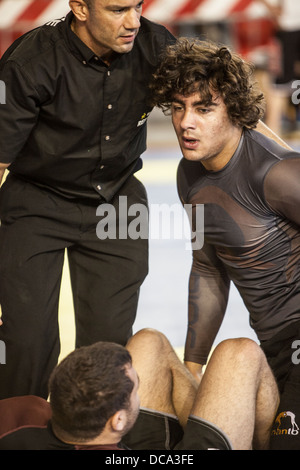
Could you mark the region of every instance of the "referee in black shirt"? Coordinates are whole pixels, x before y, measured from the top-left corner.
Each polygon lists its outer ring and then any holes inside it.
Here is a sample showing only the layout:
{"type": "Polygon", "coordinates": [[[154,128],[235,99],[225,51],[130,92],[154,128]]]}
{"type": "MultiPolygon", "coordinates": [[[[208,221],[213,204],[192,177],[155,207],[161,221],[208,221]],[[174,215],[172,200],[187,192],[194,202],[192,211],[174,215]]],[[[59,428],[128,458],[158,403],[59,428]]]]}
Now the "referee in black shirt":
{"type": "Polygon", "coordinates": [[[144,186],[133,175],[141,167],[140,155],[146,150],[146,121],[150,112],[148,83],[164,48],[176,39],[164,28],[141,17],[143,1],[137,0],[70,0],[70,14],[62,20],[53,21],[26,34],[12,44],[0,61],[0,79],[6,84],[6,104],[0,105],[0,181],[7,167],[10,172],[0,191],[0,300],[3,324],[0,328],[0,339],[6,344],[6,364],[0,364],[0,400],[11,396],[32,394],[47,397],[48,378],[58,359],[60,348],[58,321],[58,303],[65,248],[68,254],[75,312],[77,348],[103,339],[125,344],[131,335],[137,307],[139,289],[148,271],[148,243],[145,237],[118,237],[120,227],[124,235],[124,213],[120,221],[119,200],[126,198],[127,207],[137,204],[148,205],[144,186]],[[99,206],[108,203],[116,212],[116,236],[98,237],[95,229],[100,220],[96,213],[99,206]]]}

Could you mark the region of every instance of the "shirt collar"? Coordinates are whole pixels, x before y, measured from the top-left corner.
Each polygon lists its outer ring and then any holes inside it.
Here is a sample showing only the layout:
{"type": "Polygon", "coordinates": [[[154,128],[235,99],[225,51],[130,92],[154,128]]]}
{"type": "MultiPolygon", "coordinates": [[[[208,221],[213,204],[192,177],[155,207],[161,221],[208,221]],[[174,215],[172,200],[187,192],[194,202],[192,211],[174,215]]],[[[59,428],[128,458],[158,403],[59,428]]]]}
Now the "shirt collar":
{"type": "Polygon", "coordinates": [[[94,52],[72,31],[71,26],[74,16],[73,12],[71,10],[66,17],[65,22],[65,31],[67,40],[71,51],[81,62],[86,63],[94,60],[96,56],[94,52]]]}

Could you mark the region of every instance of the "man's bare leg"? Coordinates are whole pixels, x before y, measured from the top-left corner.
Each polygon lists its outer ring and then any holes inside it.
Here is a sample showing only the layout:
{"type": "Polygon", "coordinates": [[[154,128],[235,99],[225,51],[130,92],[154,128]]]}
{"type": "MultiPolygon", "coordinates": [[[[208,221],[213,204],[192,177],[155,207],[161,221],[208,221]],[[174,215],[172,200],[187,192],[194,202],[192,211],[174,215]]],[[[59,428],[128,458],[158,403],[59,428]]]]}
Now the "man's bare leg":
{"type": "Polygon", "coordinates": [[[173,348],[165,336],[156,330],[148,329],[143,329],[134,335],[128,343],[127,348],[131,354],[133,361],[133,366],[136,370],[140,379],[139,394],[141,403],[141,407],[152,409],[177,416],[182,426],[184,427],[191,410],[197,390],[197,384],[194,378],[181,362],[173,348]]]}
{"type": "Polygon", "coordinates": [[[235,339],[225,341],[218,345],[209,362],[199,387],[192,414],[210,422],[222,430],[230,440],[235,450],[248,450],[252,448],[252,441],[255,449],[264,449],[268,448],[270,433],[279,402],[279,396],[276,382],[260,347],[253,340],[243,339],[235,339]]]}

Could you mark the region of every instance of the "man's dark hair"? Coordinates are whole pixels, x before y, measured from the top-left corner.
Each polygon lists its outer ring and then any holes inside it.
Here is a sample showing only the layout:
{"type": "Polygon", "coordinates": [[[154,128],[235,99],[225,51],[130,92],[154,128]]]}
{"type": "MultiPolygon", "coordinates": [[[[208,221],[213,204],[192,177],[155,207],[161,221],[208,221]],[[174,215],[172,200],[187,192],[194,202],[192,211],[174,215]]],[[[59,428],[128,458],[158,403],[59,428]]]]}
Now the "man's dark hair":
{"type": "Polygon", "coordinates": [[[53,427],[58,433],[59,437],[67,441],[84,442],[97,437],[103,430],[108,419],[118,411],[124,409],[130,409],[130,397],[134,386],[133,382],[126,373],[126,366],[131,365],[131,356],[125,348],[117,344],[106,342],[100,342],[93,345],[77,349],[69,355],[59,364],[51,375],[49,383],[50,403],[53,415],[52,420],[53,427]]]}
{"type": "Polygon", "coordinates": [[[264,98],[262,93],[256,89],[253,79],[254,66],[246,62],[238,55],[230,51],[227,47],[204,41],[194,39],[180,38],[174,45],[168,46],[161,60],[160,66],[155,73],[151,85],[153,105],[161,108],[166,114],[170,109],[175,94],[187,96],[197,92],[201,94],[203,102],[207,105],[211,104],[213,91],[223,99],[231,122],[242,127],[254,128],[262,117],[264,113],[264,98]]]}

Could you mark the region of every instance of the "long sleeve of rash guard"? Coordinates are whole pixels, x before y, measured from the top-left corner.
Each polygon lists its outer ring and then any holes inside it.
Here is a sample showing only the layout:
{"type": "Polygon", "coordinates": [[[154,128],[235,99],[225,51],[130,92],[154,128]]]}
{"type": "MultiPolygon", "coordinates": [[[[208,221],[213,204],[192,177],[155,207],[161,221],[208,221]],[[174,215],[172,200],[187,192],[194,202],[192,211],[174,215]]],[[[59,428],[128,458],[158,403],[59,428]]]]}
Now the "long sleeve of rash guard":
{"type": "MultiPolygon", "coordinates": [[[[218,258],[213,247],[205,243],[202,248],[193,250],[193,261],[190,274],[189,283],[188,324],[185,348],[184,361],[193,362],[200,364],[205,364],[216,336],[223,320],[225,313],[228,300],[230,282],[222,263],[218,258]]],[[[183,205],[188,201],[188,193],[193,181],[201,171],[202,166],[197,162],[188,162],[193,168],[191,172],[179,171],[177,175],[178,189],[179,197],[183,205]]],[[[193,233],[197,236],[195,227],[192,227],[193,233]]],[[[184,158],[181,163],[184,167],[186,164],[184,158]]],[[[191,226],[193,226],[193,216],[190,220],[191,226]]]]}
{"type": "Polygon", "coordinates": [[[264,184],[264,194],[267,202],[272,209],[284,218],[293,222],[300,226],[300,157],[298,157],[282,160],[277,163],[271,168],[266,176],[264,184]]]}
{"type": "Polygon", "coordinates": [[[188,328],[185,349],[185,361],[193,362],[201,364],[205,364],[215,338],[223,320],[228,300],[230,282],[220,260],[216,256],[212,247],[205,244],[201,250],[194,250],[193,255],[193,262],[189,282],[189,298],[188,321],[188,328]]]}

